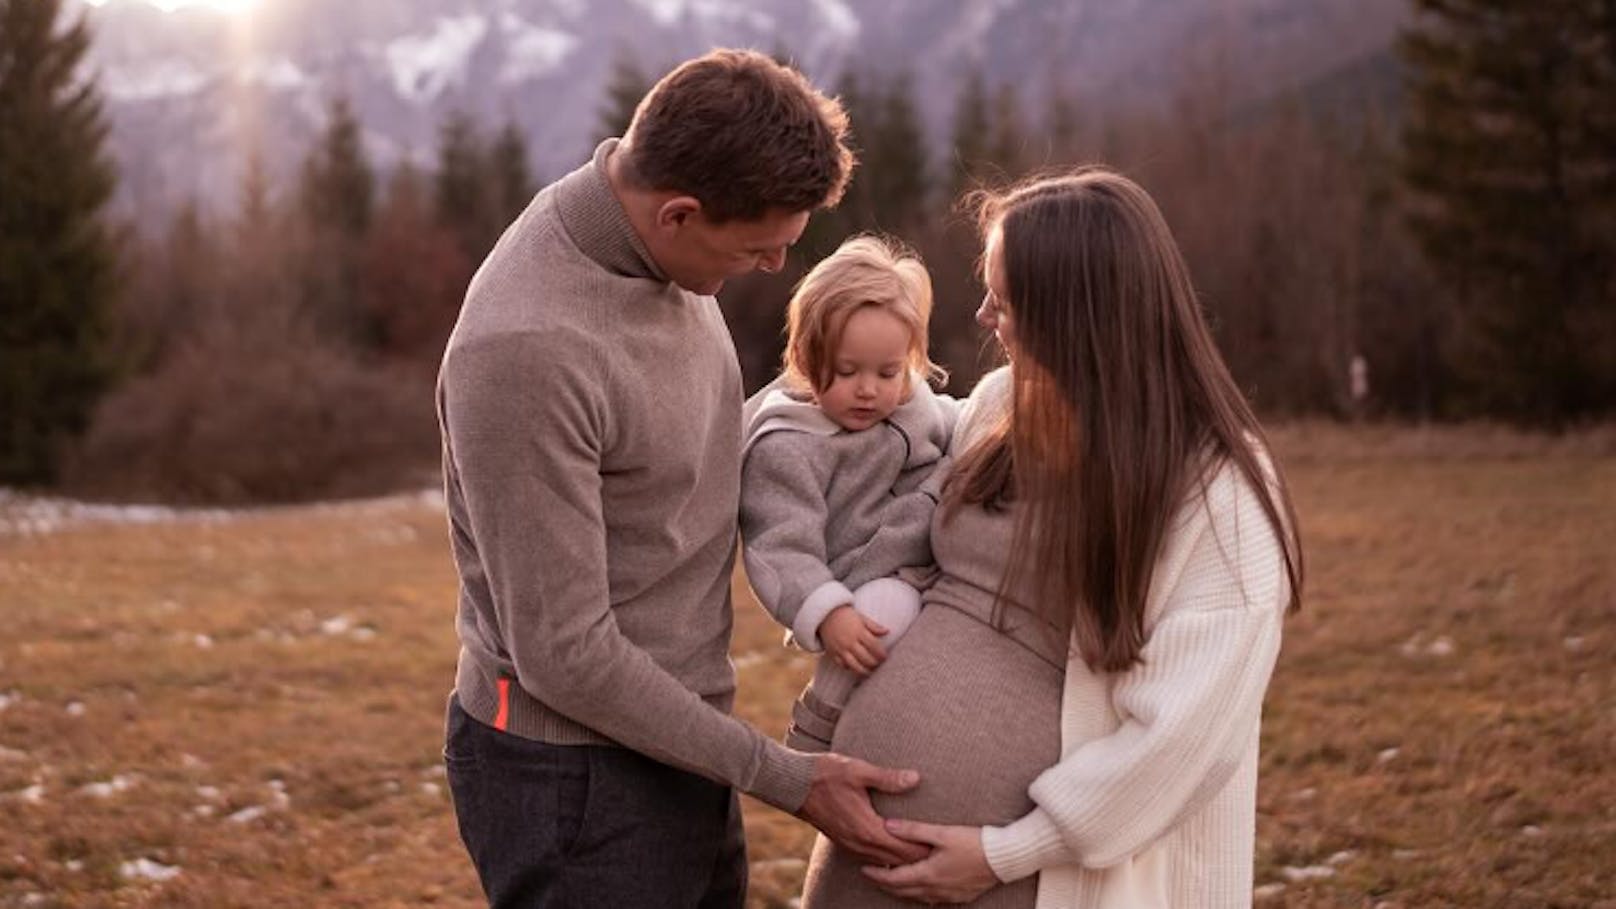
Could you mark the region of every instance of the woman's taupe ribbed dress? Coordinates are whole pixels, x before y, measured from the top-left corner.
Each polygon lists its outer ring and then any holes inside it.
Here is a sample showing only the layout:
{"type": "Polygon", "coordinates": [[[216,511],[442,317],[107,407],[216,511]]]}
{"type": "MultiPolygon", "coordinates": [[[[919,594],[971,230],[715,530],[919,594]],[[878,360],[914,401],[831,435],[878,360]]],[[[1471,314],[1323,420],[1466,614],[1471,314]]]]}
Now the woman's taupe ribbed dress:
{"type": "MultiPolygon", "coordinates": [[[[1014,523],[1013,510],[992,515],[978,507],[965,507],[949,522],[940,508],[932,526],[933,553],[942,575],[924,595],[924,609],[885,663],[853,693],[838,725],[833,750],[887,767],[918,769],[922,783],[908,795],[874,795],[875,809],[884,816],[947,824],[998,825],[1013,821],[1033,809],[1026,790],[1036,776],[1059,760],[1060,711],[1065,662],[1064,638],[1053,637],[1029,614],[1012,609],[1001,632],[991,622],[994,597],[1006,563],[1014,523]]],[[[820,836],[814,848],[804,887],[804,909],[867,909],[916,905],[879,891],[860,871],[861,863],[820,836]]],[[[994,888],[969,906],[1000,909],[1032,909],[1037,877],[994,888]]]]}

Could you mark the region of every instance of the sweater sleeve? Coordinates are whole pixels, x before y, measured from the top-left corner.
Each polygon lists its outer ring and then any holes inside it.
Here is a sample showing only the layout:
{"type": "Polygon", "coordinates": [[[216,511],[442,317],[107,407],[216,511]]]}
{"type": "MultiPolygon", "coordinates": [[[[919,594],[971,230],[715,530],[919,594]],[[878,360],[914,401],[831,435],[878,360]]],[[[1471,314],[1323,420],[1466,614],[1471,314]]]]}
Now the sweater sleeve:
{"type": "Polygon", "coordinates": [[[983,828],[982,840],[989,864],[1002,881],[1017,880],[1053,864],[1076,863],[1092,868],[1108,867],[1137,854],[1209,802],[1233,776],[1259,724],[1262,700],[1279,651],[1282,621],[1289,590],[1281,545],[1249,488],[1222,478],[1209,491],[1203,517],[1178,525],[1178,533],[1196,534],[1178,582],[1167,595],[1165,610],[1142,650],[1142,662],[1118,677],[1111,701],[1122,721],[1116,732],[1079,746],[1034,781],[1029,791],[1036,809],[1008,826],[983,828]]]}
{"type": "Polygon", "coordinates": [[[609,442],[608,409],[587,337],[510,336],[456,349],[444,365],[443,413],[449,457],[459,478],[477,554],[491,593],[502,645],[509,653],[519,686],[548,707],[642,754],[733,786],[790,812],[806,798],[813,758],[783,748],[740,721],[708,705],[621,633],[610,605],[601,477],[602,454],[609,442]]]}
{"type": "Polygon", "coordinates": [[[824,479],[801,444],[804,434],[779,430],[757,440],[750,449],[743,468],[740,527],[744,543],[743,556],[747,576],[764,608],[781,624],[790,629],[797,644],[813,652],[823,649],[816,632],[826,616],[838,606],[852,604],[852,590],[836,579],[827,564],[826,539],[827,506],[824,479]]]}
{"type": "Polygon", "coordinates": [[[893,497],[886,504],[882,512],[880,524],[873,535],[854,552],[848,561],[854,566],[843,580],[849,588],[855,589],[870,581],[889,576],[904,568],[923,568],[933,563],[933,557],[930,541],[930,528],[939,497],[940,481],[931,481],[943,471],[934,468],[922,485],[913,491],[893,497]]]}

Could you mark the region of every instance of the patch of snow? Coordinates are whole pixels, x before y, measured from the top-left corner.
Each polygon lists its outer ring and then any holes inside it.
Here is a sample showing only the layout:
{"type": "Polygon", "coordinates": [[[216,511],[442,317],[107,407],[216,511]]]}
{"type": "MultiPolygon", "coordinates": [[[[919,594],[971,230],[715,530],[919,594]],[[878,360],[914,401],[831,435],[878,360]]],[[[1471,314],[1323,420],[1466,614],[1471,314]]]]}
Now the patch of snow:
{"type": "Polygon", "coordinates": [[[345,614],[335,616],[322,621],[319,626],[321,633],[330,636],[335,636],[345,634],[352,628],[353,622],[351,618],[345,614]]]}
{"type": "Polygon", "coordinates": [[[289,59],[282,57],[266,60],[255,60],[243,66],[238,75],[244,81],[256,83],[265,87],[278,90],[290,90],[303,87],[310,82],[309,77],[289,59]]]}
{"type": "Polygon", "coordinates": [[[636,0],[636,4],[646,12],[662,26],[670,26],[676,23],[684,14],[688,5],[687,0],[636,0]]]}
{"type": "Polygon", "coordinates": [[[184,509],[158,505],[114,505],[87,503],[70,500],[27,496],[5,489],[0,489],[0,535],[36,536],[49,534],[80,525],[102,523],[140,525],[167,523],[184,520],[208,523],[223,523],[237,513],[216,509],[184,509]]]}
{"type": "Polygon", "coordinates": [[[360,642],[368,642],[374,640],[377,635],[377,631],[373,628],[367,626],[364,626],[353,629],[349,636],[353,640],[360,642]]]}
{"type": "Polygon", "coordinates": [[[222,796],[222,792],[216,787],[209,785],[205,785],[196,787],[196,793],[198,797],[215,802],[220,800],[222,796]]]}
{"type": "Polygon", "coordinates": [[[199,633],[194,635],[192,641],[198,649],[210,649],[214,647],[215,643],[212,637],[206,634],[199,633]]]}
{"type": "Polygon", "coordinates": [[[1563,645],[1566,650],[1572,652],[1579,652],[1585,647],[1585,637],[1580,635],[1575,636],[1568,636],[1564,638],[1563,645]]]}
{"type": "Polygon", "coordinates": [[[743,669],[766,662],[767,658],[761,651],[750,651],[745,653],[735,656],[732,661],[736,669],[743,669]]]}
{"type": "Polygon", "coordinates": [[[76,718],[82,717],[86,714],[87,710],[86,706],[80,701],[71,701],[65,706],[64,711],[68,716],[76,718]]]}
{"type": "Polygon", "coordinates": [[[0,712],[3,712],[18,704],[23,700],[22,696],[14,690],[9,692],[0,692],[0,712]]]}
{"type": "Polygon", "coordinates": [[[63,866],[67,871],[75,873],[84,871],[85,864],[82,860],[74,859],[64,862],[63,866]]]}
{"type": "Polygon", "coordinates": [[[116,67],[103,70],[100,81],[101,89],[109,99],[119,102],[139,102],[194,95],[208,85],[212,77],[186,61],[168,57],[139,67],[116,67]]]}
{"type": "Polygon", "coordinates": [[[1352,850],[1343,850],[1335,853],[1326,859],[1325,864],[1331,866],[1339,866],[1351,861],[1356,857],[1356,852],[1352,850]]]}
{"type": "Polygon", "coordinates": [[[212,817],[216,812],[215,806],[206,804],[193,806],[192,812],[197,816],[202,817],[212,817]]]}
{"type": "Polygon", "coordinates": [[[387,44],[383,51],[397,93],[406,99],[418,102],[435,98],[449,85],[463,80],[471,55],[487,33],[489,23],[479,15],[465,15],[439,19],[431,34],[398,38],[387,44]]]}
{"type": "Polygon", "coordinates": [[[227,821],[238,824],[246,824],[264,817],[269,812],[265,806],[259,805],[241,809],[228,816],[227,821]]]}
{"type": "Polygon", "coordinates": [[[189,753],[184,753],[181,758],[181,766],[188,769],[195,769],[202,768],[207,766],[206,762],[194,755],[189,753]]]}
{"type": "MultiPolygon", "coordinates": [[[[435,487],[365,500],[339,501],[299,505],[269,505],[234,509],[174,507],[148,504],[113,505],[31,496],[0,486],[0,536],[41,536],[92,524],[147,525],[175,523],[226,524],[244,517],[302,512],[379,514],[425,508],[441,513],[447,509],[441,488],[435,487]]],[[[182,605],[173,599],[164,599],[153,606],[160,613],[177,612],[182,605]]],[[[211,556],[211,547],[201,546],[197,556],[205,560],[211,556]]],[[[323,108],[315,112],[323,118],[323,108]]]]}
{"type": "Polygon", "coordinates": [[[10,763],[19,762],[25,762],[30,760],[30,756],[27,752],[11,748],[4,746],[0,746],[0,762],[10,763]]]}
{"type": "Polygon", "coordinates": [[[122,878],[133,880],[146,880],[160,882],[171,880],[180,875],[181,869],[177,866],[166,865],[146,858],[141,858],[133,861],[125,862],[120,865],[119,873],[122,878]]]}
{"type": "Polygon", "coordinates": [[[1392,857],[1397,860],[1403,861],[1410,860],[1420,857],[1421,854],[1419,850],[1409,849],[1397,849],[1392,852],[1392,857]]]}
{"type": "Polygon", "coordinates": [[[1520,832],[1522,836],[1529,838],[1539,838],[1544,836],[1544,831],[1541,827],[1534,825],[1527,825],[1522,827],[1520,832]]]}
{"type": "Polygon", "coordinates": [[[1452,655],[1455,651],[1455,645],[1452,639],[1447,635],[1438,636],[1427,644],[1422,633],[1417,633],[1399,646],[1399,650],[1402,655],[1409,658],[1413,658],[1421,656],[1447,657],[1452,655]]]}
{"type": "Polygon", "coordinates": [[[1303,867],[1289,866],[1282,868],[1280,873],[1288,881],[1292,883],[1299,883],[1327,879],[1336,876],[1336,870],[1326,865],[1313,865],[1303,867]]]}
{"type": "Polygon", "coordinates": [[[1294,792],[1290,795],[1291,799],[1298,801],[1309,801],[1316,797],[1318,790],[1314,787],[1308,787],[1294,792]]]}
{"type": "Polygon", "coordinates": [[[1282,883],[1269,883],[1254,888],[1253,893],[1254,900],[1264,900],[1273,898],[1281,895],[1286,890],[1286,885],[1282,883]]]}
{"type": "Polygon", "coordinates": [[[814,5],[829,28],[847,38],[852,38],[858,35],[862,26],[856,15],[843,0],[814,0],[814,5]]]}
{"type": "Polygon", "coordinates": [[[79,792],[85,795],[97,798],[105,799],[133,788],[135,781],[132,777],[120,774],[107,781],[93,782],[80,787],[79,792]]]}
{"type": "Polygon", "coordinates": [[[794,871],[806,868],[808,862],[799,858],[780,858],[751,862],[750,867],[753,872],[776,870],[794,871]]]}
{"type": "Polygon", "coordinates": [[[35,805],[43,804],[45,791],[43,784],[36,783],[23,789],[7,793],[0,797],[6,800],[12,800],[35,805]]]}
{"type": "Polygon", "coordinates": [[[430,797],[436,798],[441,796],[442,792],[442,788],[440,784],[430,781],[420,783],[419,788],[422,793],[430,797]]]}
{"type": "Polygon", "coordinates": [[[506,33],[507,49],[506,58],[498,77],[499,84],[509,85],[543,77],[555,71],[579,44],[579,39],[569,32],[536,26],[507,11],[501,18],[501,29],[506,33]]]}
{"type": "Polygon", "coordinates": [[[1377,763],[1383,764],[1388,763],[1396,759],[1400,754],[1400,749],[1396,747],[1388,747],[1377,754],[1377,763]]]}

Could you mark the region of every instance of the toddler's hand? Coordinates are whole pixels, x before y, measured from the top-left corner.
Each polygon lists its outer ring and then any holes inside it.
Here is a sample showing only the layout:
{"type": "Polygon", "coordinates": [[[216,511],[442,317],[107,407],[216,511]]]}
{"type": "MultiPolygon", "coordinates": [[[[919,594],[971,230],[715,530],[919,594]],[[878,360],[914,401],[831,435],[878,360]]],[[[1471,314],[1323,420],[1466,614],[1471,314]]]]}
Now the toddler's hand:
{"type": "Polygon", "coordinates": [[[858,613],[850,606],[844,605],[833,610],[822,623],[818,633],[827,653],[840,665],[862,677],[867,676],[886,660],[886,652],[879,639],[888,633],[888,629],[877,622],[858,613]]]}

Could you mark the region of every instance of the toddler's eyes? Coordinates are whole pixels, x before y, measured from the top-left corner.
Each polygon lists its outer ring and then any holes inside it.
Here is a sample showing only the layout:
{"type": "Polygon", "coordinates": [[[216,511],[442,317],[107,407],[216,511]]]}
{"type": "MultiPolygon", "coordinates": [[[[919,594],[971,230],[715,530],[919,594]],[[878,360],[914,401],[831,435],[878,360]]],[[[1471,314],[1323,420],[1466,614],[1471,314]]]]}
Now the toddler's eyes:
{"type": "Polygon", "coordinates": [[[880,374],[881,378],[886,379],[893,379],[898,377],[899,373],[895,370],[883,370],[880,374]]]}

